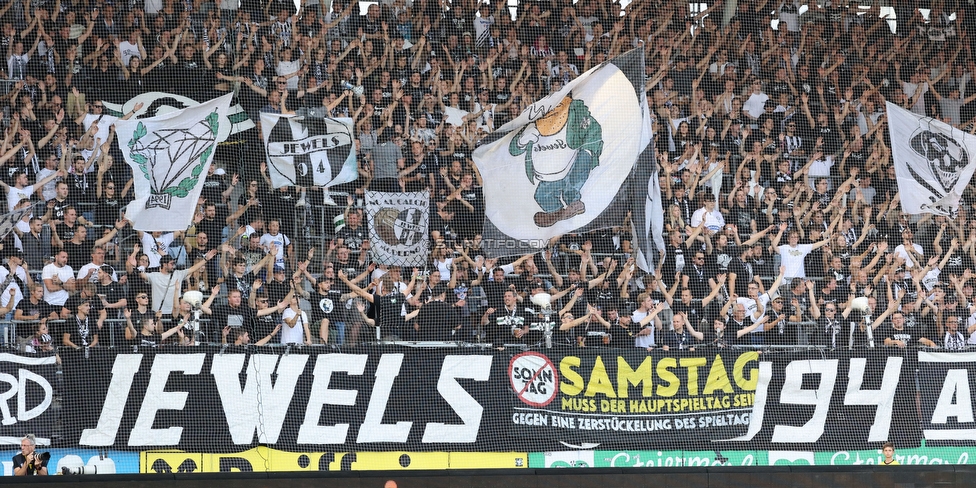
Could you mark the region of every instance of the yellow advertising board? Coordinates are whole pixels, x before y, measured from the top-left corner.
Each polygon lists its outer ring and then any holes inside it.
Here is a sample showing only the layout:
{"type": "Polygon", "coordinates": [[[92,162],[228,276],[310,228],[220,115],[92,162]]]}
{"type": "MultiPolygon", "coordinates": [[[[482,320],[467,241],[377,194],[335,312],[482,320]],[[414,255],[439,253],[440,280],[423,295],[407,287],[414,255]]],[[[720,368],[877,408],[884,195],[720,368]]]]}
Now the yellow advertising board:
{"type": "Polygon", "coordinates": [[[505,468],[526,468],[528,464],[526,452],[344,452],[287,452],[260,446],[246,451],[231,453],[191,453],[180,451],[145,451],[140,453],[140,471],[144,473],[241,472],[334,471],[478,469],[505,468]]]}

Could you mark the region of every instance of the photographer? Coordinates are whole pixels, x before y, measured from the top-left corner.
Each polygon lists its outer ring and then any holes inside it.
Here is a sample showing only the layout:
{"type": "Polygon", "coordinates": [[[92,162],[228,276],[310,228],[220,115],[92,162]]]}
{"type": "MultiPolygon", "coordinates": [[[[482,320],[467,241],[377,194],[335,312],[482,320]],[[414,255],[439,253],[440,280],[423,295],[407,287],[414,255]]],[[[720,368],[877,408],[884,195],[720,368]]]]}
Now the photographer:
{"type": "Polygon", "coordinates": [[[21,442],[21,453],[13,457],[14,476],[24,476],[39,475],[44,476],[48,475],[47,464],[50,458],[49,453],[37,453],[35,450],[36,446],[34,436],[29,434],[21,442]]]}

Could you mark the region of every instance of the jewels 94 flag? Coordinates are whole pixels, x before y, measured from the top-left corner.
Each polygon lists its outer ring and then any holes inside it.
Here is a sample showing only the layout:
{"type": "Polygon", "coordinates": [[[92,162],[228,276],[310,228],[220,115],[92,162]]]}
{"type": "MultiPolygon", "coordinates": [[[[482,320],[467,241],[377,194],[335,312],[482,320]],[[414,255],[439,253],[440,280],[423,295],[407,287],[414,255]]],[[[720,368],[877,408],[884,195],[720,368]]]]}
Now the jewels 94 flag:
{"type": "Polygon", "coordinates": [[[371,250],[374,261],[381,264],[424,267],[428,260],[429,210],[429,192],[391,193],[367,191],[365,195],[371,250]]]}
{"type": "Polygon", "coordinates": [[[275,188],[290,186],[317,186],[326,188],[355,180],[358,176],[355,152],[355,139],[352,120],[319,117],[309,114],[302,116],[261,113],[262,136],[266,146],[270,179],[275,188]]]}
{"type": "Polygon", "coordinates": [[[892,145],[892,151],[902,209],[907,214],[929,213],[954,217],[958,209],[962,193],[971,180],[976,168],[976,137],[968,133],[943,122],[928,117],[924,117],[887,102],[887,115],[892,145]]]}
{"type": "Polygon", "coordinates": [[[142,119],[119,120],[115,123],[121,150],[133,173],[135,199],[126,207],[126,217],[133,222],[133,229],[148,231],[169,231],[184,230],[189,226],[217,144],[222,141],[220,121],[225,119],[233,95],[229,94],[192,107],[142,119]]]}
{"type": "Polygon", "coordinates": [[[485,211],[484,248],[486,254],[496,256],[528,252],[545,246],[550,238],[564,234],[622,225],[634,195],[631,186],[643,186],[636,196],[643,205],[647,181],[640,185],[632,179],[632,170],[651,138],[649,112],[645,102],[643,49],[636,49],[595,67],[568,83],[564,88],[530,105],[516,118],[493,132],[484,144],[474,150],[473,157],[484,180],[485,211]]]}

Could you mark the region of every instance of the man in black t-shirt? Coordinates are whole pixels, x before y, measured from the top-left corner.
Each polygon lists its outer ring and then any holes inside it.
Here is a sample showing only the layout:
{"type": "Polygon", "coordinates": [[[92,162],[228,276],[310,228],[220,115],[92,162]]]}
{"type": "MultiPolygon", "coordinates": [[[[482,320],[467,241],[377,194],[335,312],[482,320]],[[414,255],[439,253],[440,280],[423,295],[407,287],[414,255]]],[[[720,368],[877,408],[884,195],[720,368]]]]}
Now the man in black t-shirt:
{"type": "Polygon", "coordinates": [[[211,306],[216,294],[212,292],[208,300],[200,307],[204,314],[211,319],[206,331],[207,342],[218,342],[224,325],[232,328],[247,327],[254,331],[254,311],[242,302],[242,296],[239,290],[229,289],[227,295],[227,303],[211,306]]]}
{"type": "Polygon", "coordinates": [[[441,341],[456,341],[454,333],[462,324],[458,319],[457,309],[453,306],[446,302],[447,288],[444,284],[436,284],[431,292],[430,300],[420,308],[414,327],[420,340],[441,341]]]}
{"type": "Polygon", "coordinates": [[[913,328],[905,327],[905,317],[902,311],[893,311],[890,317],[890,321],[882,326],[881,335],[884,339],[884,345],[901,348],[912,348],[920,346],[938,347],[933,341],[919,334],[920,331],[913,328]]]}
{"type": "Polygon", "coordinates": [[[21,452],[13,457],[14,476],[33,476],[37,475],[44,476],[48,475],[47,463],[49,459],[42,459],[40,453],[36,452],[36,443],[33,435],[29,435],[21,440],[21,452]]]}
{"type": "Polygon", "coordinates": [[[498,309],[490,307],[485,311],[481,319],[481,324],[485,329],[486,334],[491,343],[496,347],[502,347],[506,344],[521,342],[523,338],[529,336],[529,325],[531,318],[518,305],[516,293],[514,290],[506,290],[503,296],[503,306],[498,309]]]}
{"type": "Polygon", "coordinates": [[[694,351],[695,348],[704,337],[704,334],[696,331],[688,321],[687,316],[682,313],[676,313],[673,318],[672,323],[672,329],[661,333],[660,339],[660,343],[665,351],[673,349],[694,351]]]}

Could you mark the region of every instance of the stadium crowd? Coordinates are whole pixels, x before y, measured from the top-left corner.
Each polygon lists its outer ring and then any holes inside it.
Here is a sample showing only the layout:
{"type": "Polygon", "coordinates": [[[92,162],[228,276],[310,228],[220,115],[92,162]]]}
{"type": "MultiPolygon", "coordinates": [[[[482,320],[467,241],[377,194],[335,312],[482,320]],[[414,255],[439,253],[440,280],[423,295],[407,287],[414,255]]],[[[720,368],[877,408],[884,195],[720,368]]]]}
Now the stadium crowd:
{"type": "Polygon", "coordinates": [[[9,0],[0,7],[0,49],[4,54],[0,163],[8,210],[38,204],[3,241],[1,312],[16,323],[17,346],[29,350],[106,345],[188,343],[192,304],[178,298],[190,289],[203,292],[204,341],[240,344],[357,344],[379,336],[386,339],[535,344],[542,340],[537,294],[551,295],[556,344],[681,349],[715,345],[796,345],[962,348],[976,343],[976,305],[973,295],[976,231],[971,184],[955,218],[901,213],[884,109],[886,100],[974,133],[976,7],[965,1],[898,1],[884,19],[878,6],[814,0],[713,2],[701,12],[682,1],[534,0],[513,5],[477,0],[386,0],[376,3],[275,0],[9,0]],[[492,131],[590,68],[631,48],[645,49],[648,102],[653,113],[657,161],[665,202],[665,248],[652,251],[658,263],[652,275],[636,268],[628,215],[619,215],[619,227],[558,237],[540,254],[486,260],[480,247],[485,200],[471,151],[492,131]],[[155,90],[205,100],[231,91],[252,122],[263,112],[319,114],[355,120],[359,179],[331,190],[342,205],[326,206],[321,188],[271,188],[259,128],[242,131],[222,145],[210,170],[193,224],[185,233],[135,232],[121,214],[133,195],[131,172],[119,151],[113,123],[143,107],[109,115],[107,107],[155,90]],[[431,192],[430,263],[423,269],[373,263],[362,199],[365,190],[431,192]]]}

